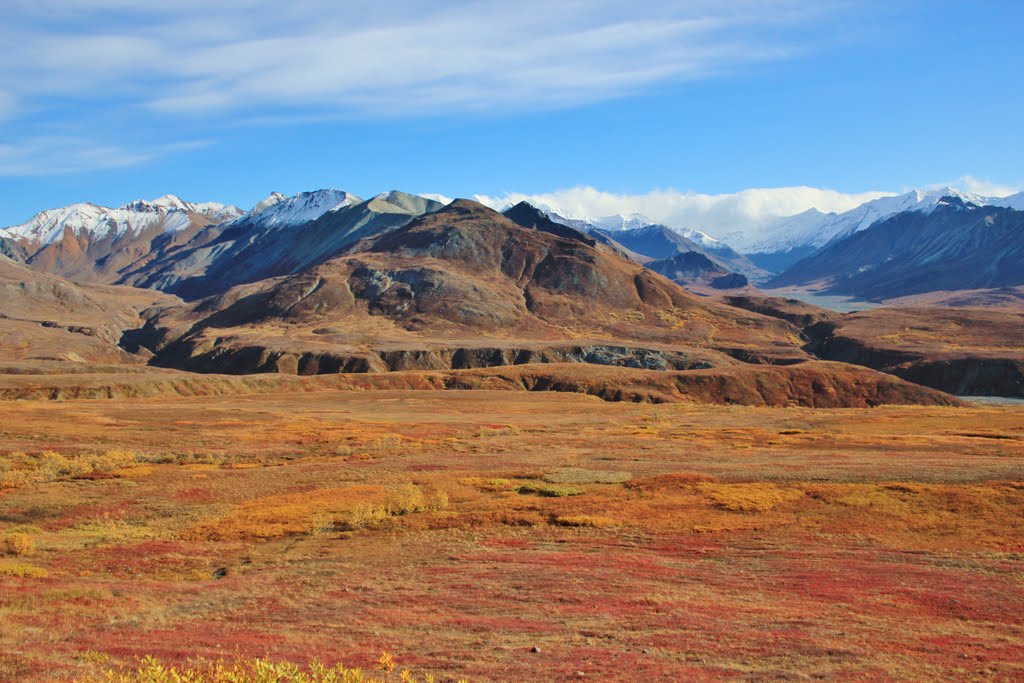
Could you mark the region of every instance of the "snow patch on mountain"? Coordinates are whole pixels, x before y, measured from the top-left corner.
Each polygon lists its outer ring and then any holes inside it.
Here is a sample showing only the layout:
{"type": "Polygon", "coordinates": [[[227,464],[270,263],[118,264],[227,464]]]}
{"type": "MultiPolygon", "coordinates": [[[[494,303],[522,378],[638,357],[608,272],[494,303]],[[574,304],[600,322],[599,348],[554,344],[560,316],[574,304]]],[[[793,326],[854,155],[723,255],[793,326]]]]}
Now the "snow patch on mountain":
{"type": "Polygon", "coordinates": [[[215,223],[234,219],[244,215],[244,211],[235,205],[227,205],[215,202],[206,202],[198,203],[188,202],[173,194],[168,194],[147,203],[157,207],[161,207],[171,210],[179,210],[194,213],[208,217],[215,223]]]}
{"type": "Polygon", "coordinates": [[[675,231],[701,246],[714,249],[727,246],[721,241],[699,230],[690,228],[671,228],[675,231]]]}
{"type": "Polygon", "coordinates": [[[88,203],[81,203],[43,211],[24,223],[3,229],[0,233],[5,237],[24,240],[40,246],[45,246],[61,239],[67,231],[76,236],[86,236],[92,241],[120,237],[128,233],[139,234],[157,226],[166,232],[182,231],[193,224],[193,214],[205,216],[215,223],[233,219],[243,213],[236,207],[212,202],[197,204],[186,202],[173,195],[166,195],[156,200],[135,200],[115,209],[88,203]]]}
{"type": "Polygon", "coordinates": [[[845,213],[823,213],[813,208],[794,216],[779,219],[755,231],[742,229],[724,233],[719,237],[744,253],[768,253],[783,252],[802,247],[819,248],[833,241],[864,230],[877,222],[906,211],[931,211],[937,206],[942,198],[948,196],[981,206],[988,205],[1002,205],[1003,200],[961,191],[949,186],[932,190],[915,190],[899,195],[879,198],[865,203],[845,213]]]}
{"type": "Polygon", "coordinates": [[[286,200],[287,196],[279,192],[273,192],[264,199],[256,204],[249,213],[249,215],[254,215],[260,213],[266,209],[269,208],[286,200]]]}
{"type": "Polygon", "coordinates": [[[587,221],[597,227],[607,230],[628,230],[642,228],[656,223],[657,222],[640,213],[634,212],[635,213],[617,214],[594,219],[587,221]]]}
{"type": "Polygon", "coordinates": [[[340,190],[332,189],[323,189],[311,192],[303,192],[291,197],[286,197],[276,191],[258,204],[248,214],[237,220],[261,228],[280,228],[303,224],[314,220],[329,212],[363,201],[354,195],[340,190]]]}
{"type": "Polygon", "coordinates": [[[110,228],[102,222],[102,217],[111,210],[87,202],[64,207],[42,211],[23,224],[8,227],[4,230],[12,237],[42,244],[49,244],[64,234],[65,229],[69,229],[75,234],[98,231],[102,228],[104,233],[110,228]]]}

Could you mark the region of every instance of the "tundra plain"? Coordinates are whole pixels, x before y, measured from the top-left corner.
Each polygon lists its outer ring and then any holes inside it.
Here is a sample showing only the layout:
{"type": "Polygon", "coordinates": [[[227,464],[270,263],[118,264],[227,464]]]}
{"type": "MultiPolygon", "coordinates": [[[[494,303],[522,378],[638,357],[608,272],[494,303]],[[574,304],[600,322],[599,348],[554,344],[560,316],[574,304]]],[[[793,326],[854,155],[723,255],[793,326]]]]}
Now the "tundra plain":
{"type": "Polygon", "coordinates": [[[315,391],[304,393],[54,401],[7,401],[0,430],[0,542],[0,680],[86,680],[154,656],[169,664],[235,657],[343,664],[371,669],[383,650],[412,672],[432,672],[440,680],[1020,680],[1024,668],[1024,407],[992,405],[826,409],[608,402],[581,394],[495,391],[315,391]]]}

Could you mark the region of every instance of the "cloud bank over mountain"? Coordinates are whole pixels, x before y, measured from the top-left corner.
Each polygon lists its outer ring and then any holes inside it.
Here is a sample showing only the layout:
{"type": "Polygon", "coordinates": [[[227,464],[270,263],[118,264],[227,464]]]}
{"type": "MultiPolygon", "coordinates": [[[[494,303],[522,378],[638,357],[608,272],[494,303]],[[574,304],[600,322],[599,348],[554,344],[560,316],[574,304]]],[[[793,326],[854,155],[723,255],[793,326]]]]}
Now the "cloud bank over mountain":
{"type": "Polygon", "coordinates": [[[524,201],[572,217],[594,218],[608,215],[640,213],[654,221],[677,227],[694,227],[714,233],[728,230],[738,224],[751,225],[801,213],[813,208],[823,212],[844,212],[873,199],[897,194],[893,192],[878,191],[850,193],[804,186],[777,188],[757,188],[722,194],[708,194],[689,191],[657,190],[642,194],[619,194],[602,191],[588,185],[541,194],[508,193],[500,196],[476,195],[475,200],[495,208],[524,201]]]}
{"type": "MultiPolygon", "coordinates": [[[[640,214],[652,221],[675,227],[700,229],[714,236],[728,235],[738,230],[755,230],[759,226],[772,225],[780,219],[812,211],[841,214],[876,199],[901,195],[909,189],[852,193],[806,186],[746,189],[732,193],[713,194],[667,189],[638,194],[621,194],[603,191],[587,185],[549,192],[533,194],[512,192],[497,195],[477,194],[472,198],[497,210],[524,201],[570,218],[594,219],[606,216],[640,214]]],[[[1018,192],[1019,188],[964,175],[952,183],[936,183],[925,185],[927,189],[938,189],[954,185],[973,193],[996,197],[1006,196],[1018,192]]],[[[443,194],[430,196],[443,199],[443,194]]]]}

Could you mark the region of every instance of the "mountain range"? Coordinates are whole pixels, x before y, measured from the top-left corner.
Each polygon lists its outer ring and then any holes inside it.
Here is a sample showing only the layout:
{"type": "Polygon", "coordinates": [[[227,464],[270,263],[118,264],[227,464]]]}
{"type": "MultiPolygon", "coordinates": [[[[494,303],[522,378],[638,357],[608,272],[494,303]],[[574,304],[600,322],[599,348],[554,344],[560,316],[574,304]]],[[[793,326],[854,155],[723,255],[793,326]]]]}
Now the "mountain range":
{"type": "MultiPolygon", "coordinates": [[[[849,352],[852,343],[835,341],[846,330],[857,330],[859,348],[876,348],[868,322],[844,327],[842,315],[762,294],[751,282],[880,300],[935,291],[999,292],[999,302],[1024,300],[1024,212],[955,192],[935,198],[924,192],[832,217],[825,232],[807,239],[808,256],[775,276],[727,244],[696,230],[680,231],[635,215],[593,220],[571,219],[523,202],[498,212],[471,200],[438,201],[393,190],[365,199],[340,190],[326,189],[288,197],[275,192],[248,211],[217,203],[190,203],[170,195],[112,209],[85,203],[43,212],[23,224],[0,231],[0,265],[8,294],[0,306],[0,325],[18,362],[95,360],[206,373],[448,372],[521,365],[579,364],[689,373],[700,370],[714,374],[728,395],[753,400],[754,366],[799,367],[830,385],[881,387],[879,378],[849,365],[864,365],[933,386],[977,393],[993,388],[1013,394],[1016,381],[972,380],[1006,375],[989,367],[1017,368],[1024,378],[1024,354],[1010,338],[1016,322],[996,312],[1002,352],[971,351],[956,358],[961,375],[935,375],[944,363],[918,348],[914,375],[890,361],[896,356],[849,352]],[[817,358],[840,362],[843,367],[815,365],[817,358]]],[[[812,384],[788,384],[791,399],[816,404],[826,399],[805,394],[812,384]]],[[[529,381],[546,385],[566,381],[554,367],[529,381]]],[[[914,317],[926,331],[931,314],[926,309],[914,317]]],[[[869,401],[859,390],[842,401],[869,401]]],[[[776,370],[773,383],[792,371],[776,370]]]]}
{"type": "MultiPolygon", "coordinates": [[[[246,213],[235,206],[212,202],[190,203],[170,194],[153,201],[133,201],[115,209],[85,203],[41,212],[23,224],[0,230],[0,254],[35,268],[77,280],[154,288],[191,298],[268,277],[293,274],[325,260],[363,238],[402,227],[416,217],[442,209],[444,203],[395,190],[365,200],[341,190],[327,189],[287,196],[274,192],[246,213]]],[[[771,287],[800,287],[875,299],[886,299],[938,289],[950,291],[1018,285],[1012,258],[1000,267],[1004,275],[990,277],[960,276],[964,269],[955,266],[974,242],[952,239],[941,254],[921,252],[915,230],[936,231],[924,225],[943,221],[950,200],[967,206],[1024,209],[1024,193],[998,199],[944,188],[875,199],[841,215],[810,210],[781,220],[755,234],[742,230],[731,231],[721,241],[697,229],[665,227],[638,213],[594,218],[567,218],[557,212],[523,203],[505,208],[505,215],[517,222],[558,234],[558,225],[618,250],[619,254],[689,286],[707,286],[714,279],[722,286],[741,287],[748,282],[771,287]],[[951,265],[940,279],[926,277],[919,286],[899,283],[901,269],[922,261],[951,265]],[[890,254],[885,231],[896,225],[891,219],[904,215],[917,216],[903,221],[900,257],[890,254]],[[870,232],[871,237],[845,241],[863,232],[870,232]],[[883,274],[884,281],[860,285],[883,274]]],[[[987,250],[998,252],[1000,245],[985,241],[975,232],[987,250]]],[[[1012,228],[1004,236],[1012,241],[1012,228]]]]}
{"type": "Polygon", "coordinates": [[[756,263],[769,270],[781,272],[799,260],[821,249],[830,243],[867,229],[878,222],[900,213],[917,211],[930,212],[947,196],[980,206],[1000,206],[1024,210],[1024,193],[1001,198],[988,197],[948,187],[932,190],[916,190],[900,195],[872,200],[844,213],[824,213],[811,209],[800,214],[773,222],[757,233],[732,232],[722,236],[735,244],[756,263]]]}

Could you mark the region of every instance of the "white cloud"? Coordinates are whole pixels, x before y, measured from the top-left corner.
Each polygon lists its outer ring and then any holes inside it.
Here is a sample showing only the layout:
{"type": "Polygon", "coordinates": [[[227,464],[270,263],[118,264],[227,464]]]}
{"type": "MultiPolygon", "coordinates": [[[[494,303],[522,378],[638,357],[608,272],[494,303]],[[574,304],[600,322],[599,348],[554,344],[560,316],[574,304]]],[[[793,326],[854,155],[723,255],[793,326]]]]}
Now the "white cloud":
{"type": "Polygon", "coordinates": [[[787,58],[802,48],[789,31],[817,19],[823,10],[810,10],[798,0],[652,0],[627,5],[616,0],[549,2],[545,0],[453,2],[393,1],[384,6],[364,0],[295,0],[284,5],[268,0],[238,0],[217,4],[188,0],[155,7],[122,0],[14,0],[13,21],[0,29],[0,86],[26,97],[105,98],[115,94],[166,112],[206,112],[248,108],[313,108],[405,116],[439,111],[522,110],[563,106],[620,96],[665,82],[704,78],[754,62],[787,58]]]}
{"type": "Polygon", "coordinates": [[[69,173],[135,166],[173,153],[206,146],[204,142],[187,142],[161,145],[139,150],[130,150],[120,146],[75,137],[53,136],[39,136],[12,143],[0,143],[0,176],[24,176],[69,173]]]}
{"type": "Polygon", "coordinates": [[[697,228],[715,235],[729,234],[740,228],[763,225],[782,217],[791,216],[813,208],[826,213],[847,211],[867,201],[896,193],[878,191],[858,193],[849,193],[803,186],[744,190],[739,192],[714,195],[668,189],[633,195],[608,193],[586,185],[542,194],[509,193],[499,196],[476,195],[475,199],[491,207],[500,208],[507,204],[526,201],[570,217],[596,218],[618,214],[641,213],[655,221],[675,227],[697,228]]]}
{"type": "Polygon", "coordinates": [[[419,196],[439,202],[446,205],[451,203],[453,200],[453,198],[442,194],[434,193],[417,193],[419,196]]]}

